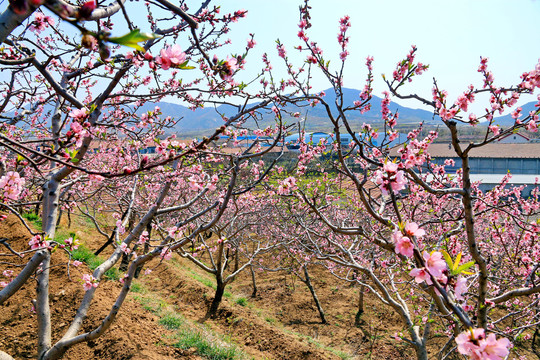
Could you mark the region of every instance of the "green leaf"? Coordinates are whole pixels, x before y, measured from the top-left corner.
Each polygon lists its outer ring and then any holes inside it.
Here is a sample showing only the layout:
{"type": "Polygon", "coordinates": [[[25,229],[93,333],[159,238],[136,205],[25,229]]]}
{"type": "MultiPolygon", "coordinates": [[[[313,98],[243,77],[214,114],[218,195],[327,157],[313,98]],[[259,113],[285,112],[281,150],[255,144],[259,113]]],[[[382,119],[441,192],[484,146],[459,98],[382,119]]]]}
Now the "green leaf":
{"type": "Polygon", "coordinates": [[[72,150],[74,151],[67,150],[68,155],[70,156],[70,160],[74,163],[80,162],[78,161],[80,160],[76,158],[78,151],[79,150],[72,150]]]}
{"type": "Polygon", "coordinates": [[[458,274],[462,272],[464,272],[474,265],[475,263],[474,261],[470,261],[458,267],[456,271],[458,274]]]}
{"type": "Polygon", "coordinates": [[[457,270],[459,264],[461,260],[462,255],[461,251],[457,256],[453,266],[452,270],[457,270]]]}
{"type": "Polygon", "coordinates": [[[453,263],[451,258],[449,254],[444,250],[441,251],[444,257],[449,269],[453,269],[453,263]]]}
{"type": "Polygon", "coordinates": [[[107,39],[107,41],[113,43],[130,47],[140,51],[146,51],[143,47],[139,45],[139,42],[155,39],[159,37],[158,35],[147,33],[141,33],[139,29],[135,29],[129,33],[120,37],[111,37],[107,39]]]}
{"type": "Polygon", "coordinates": [[[193,66],[188,66],[187,63],[188,65],[188,60],[186,60],[186,61],[179,65],[178,68],[181,69],[189,70],[190,69],[195,69],[195,67],[193,66]]]}

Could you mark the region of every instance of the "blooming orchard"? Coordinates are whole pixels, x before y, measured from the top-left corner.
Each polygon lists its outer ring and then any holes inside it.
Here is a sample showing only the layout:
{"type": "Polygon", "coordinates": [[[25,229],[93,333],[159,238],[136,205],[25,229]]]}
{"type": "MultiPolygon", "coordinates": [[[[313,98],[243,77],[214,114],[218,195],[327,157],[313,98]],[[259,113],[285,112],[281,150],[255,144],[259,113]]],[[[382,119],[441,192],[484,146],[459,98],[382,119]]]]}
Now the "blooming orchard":
{"type": "Polygon", "coordinates": [[[249,83],[261,85],[256,89],[234,79],[250,62],[249,52],[256,44],[253,34],[242,46],[223,39],[231,24],[246,16],[246,11],[223,14],[207,0],[194,10],[165,1],[144,4],[150,33],[141,32],[129,19],[131,8],[121,1],[103,5],[90,1],[78,7],[56,1],[13,0],[0,18],[0,37],[5,44],[0,53],[0,64],[12,78],[2,82],[4,120],[0,123],[0,179],[3,211],[13,213],[33,234],[22,252],[3,242],[14,262],[1,272],[0,306],[35,277],[38,291],[35,303],[39,359],[58,359],[77,343],[98,339],[111,325],[128,294],[133,278],[154,259],[162,263],[178,253],[215,277],[217,290],[208,315],[216,313],[226,284],[246,268],[281,266],[293,272],[309,287],[324,324],[326,317],[311,283],[308,268],[316,263],[341,279],[358,283],[376,299],[394,310],[402,320],[404,333],[396,337],[413,348],[418,359],[427,360],[433,333],[448,335],[448,343],[435,350],[442,359],[455,351],[474,359],[504,359],[518,339],[529,336],[540,320],[537,274],[540,255],[537,189],[528,199],[520,196],[521,189],[508,186],[509,177],[487,194],[470,180],[469,152],[521,129],[537,130],[538,110],[522,115],[516,101],[540,88],[540,63],[509,88],[498,86],[485,58],[479,62],[483,83],[470,86],[455,100],[435,82],[429,97],[406,94],[406,84],[429,69],[416,59],[418,49],[414,46],[386,80],[380,123],[357,125],[349,121],[349,114],[370,112],[373,90],[373,57],[366,57],[366,85],[352,105],[344,102],[343,71],[349,57],[349,29],[354,21],[347,15],[338,21],[339,65],[332,69],[324,51],[310,35],[309,1],[301,7],[295,51],[302,52],[303,63],[295,64],[289,59],[287,44],[277,41],[277,57],[286,64],[287,78],[278,80],[268,55],[263,55],[261,73],[249,83]],[[415,99],[430,107],[451,134],[451,147],[463,165],[454,175],[445,171],[452,161],[441,164],[432,161],[429,151],[438,134],[415,129],[407,134],[407,141],[398,142],[399,113],[389,111],[392,97],[415,99]],[[156,103],[163,100],[187,102],[193,110],[218,102],[236,110],[233,115],[220,114],[222,122],[203,139],[181,140],[170,134],[178,118],[164,117],[156,103]],[[64,258],[86,291],[67,329],[62,327],[59,340],[51,336],[54,324],[49,297],[50,268],[64,258]],[[58,239],[56,228],[63,213],[85,216],[103,237],[103,245],[96,253],[110,247],[113,253],[89,275],[80,261],[72,261],[72,252],[79,244],[76,238],[58,239]],[[334,137],[313,144],[300,131],[297,164],[286,169],[280,162],[288,129],[283,118],[299,119],[299,107],[319,105],[325,109],[334,137]],[[98,327],[89,330],[82,325],[107,271],[118,264],[124,273],[119,292],[98,327]],[[461,142],[457,122],[467,126],[486,125],[483,139],[469,144],[461,142]],[[313,92],[309,81],[316,73],[326,78],[336,99],[330,103],[325,92],[313,92]],[[42,229],[35,233],[21,215],[33,211],[41,215],[42,229]],[[503,130],[493,116],[511,109],[515,123],[503,130]],[[487,95],[487,107],[483,114],[467,113],[472,103],[487,95]],[[80,44],[65,36],[66,26],[81,32],[80,44]],[[117,19],[130,25],[126,35],[115,34],[117,19]],[[241,146],[241,138],[253,133],[255,140],[247,146],[241,146]],[[248,127],[270,117],[272,125],[248,127]],[[54,19],[40,12],[43,5],[54,13],[54,19]],[[231,54],[218,57],[217,48],[226,49],[231,54]],[[216,140],[224,134],[230,148],[216,140]],[[353,140],[342,147],[344,134],[353,140]],[[148,148],[156,148],[156,155],[147,155],[148,148]],[[211,267],[199,259],[210,258],[211,267]]]}
{"type": "MultiPolygon", "coordinates": [[[[367,58],[367,85],[352,108],[344,103],[342,71],[346,61],[347,29],[351,24],[347,16],[340,20],[338,41],[342,49],[338,71],[331,71],[316,43],[309,36],[309,8],[307,4],[301,10],[298,38],[302,44],[295,49],[308,52],[306,62],[297,68],[288,64],[290,80],[283,81],[287,86],[279,92],[283,104],[290,100],[286,93],[302,93],[306,103],[322,103],[334,130],[335,143],[330,146],[322,145],[329,156],[320,156],[320,144],[306,144],[300,135],[298,174],[318,172],[320,178],[296,181],[294,190],[285,192],[284,182],[279,182],[275,192],[287,208],[296,211],[294,231],[306,237],[301,249],[315,258],[325,260],[327,268],[339,277],[360,282],[401,316],[409,335],[401,338],[415,348],[418,359],[427,359],[428,338],[435,324],[417,321],[423,311],[429,318],[439,318],[436,322],[458,346],[458,352],[475,359],[504,359],[509,353],[512,343],[507,337],[516,339],[527,329],[532,330],[538,321],[536,310],[540,288],[534,284],[539,259],[537,247],[538,227],[536,222],[539,206],[536,189],[528,200],[521,197],[521,188],[507,187],[508,178],[488,193],[484,193],[470,180],[469,151],[522,128],[535,129],[538,119],[538,110],[516,120],[514,126],[502,131],[493,116],[513,106],[523,94],[529,94],[538,87],[537,77],[540,64],[533,71],[525,73],[517,86],[496,87],[493,74],[488,70],[487,59],[482,58],[479,70],[485,80],[478,88],[472,85],[452,104],[448,100],[449,94],[435,83],[431,99],[404,93],[405,84],[429,68],[416,60],[417,48],[413,46],[406,58],[399,62],[391,78],[384,78],[389,88],[382,101],[382,136],[366,124],[358,131],[348,119],[347,113],[357,111],[363,113],[369,109],[373,58],[367,58]],[[406,143],[396,144],[399,113],[391,113],[388,106],[392,95],[402,98],[414,98],[432,107],[452,136],[451,147],[464,164],[455,175],[447,174],[445,168],[451,161],[441,165],[431,161],[428,148],[438,136],[434,131],[421,139],[420,129],[410,132],[406,143]],[[312,76],[316,66],[328,80],[337,99],[329,103],[323,94],[311,94],[308,77],[303,79],[297,75],[303,72],[312,76]],[[482,141],[465,145],[460,142],[457,121],[475,127],[480,120],[486,121],[486,134],[482,141]],[[484,114],[464,114],[484,93],[488,93],[489,105],[484,114]],[[351,146],[341,147],[341,133],[352,138],[351,146]],[[349,277],[349,268],[364,274],[363,279],[349,277]],[[515,303],[531,305],[515,312],[515,303]],[[494,312],[495,307],[507,309],[503,316],[494,312]],[[378,138],[378,146],[370,140],[378,138]]],[[[449,345],[439,349],[439,357],[444,357],[453,348],[449,345]]]]}

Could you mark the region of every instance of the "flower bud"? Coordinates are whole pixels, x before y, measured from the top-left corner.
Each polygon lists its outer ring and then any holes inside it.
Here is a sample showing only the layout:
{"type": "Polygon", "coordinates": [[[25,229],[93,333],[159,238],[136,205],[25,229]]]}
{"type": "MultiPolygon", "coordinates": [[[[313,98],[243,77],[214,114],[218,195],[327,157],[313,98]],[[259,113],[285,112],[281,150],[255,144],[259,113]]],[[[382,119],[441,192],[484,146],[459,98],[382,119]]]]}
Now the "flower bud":
{"type": "Polygon", "coordinates": [[[99,50],[100,57],[102,61],[106,61],[110,56],[110,51],[106,45],[100,43],[99,50]]]}
{"type": "Polygon", "coordinates": [[[28,4],[26,0],[9,0],[9,3],[14,13],[21,15],[27,13],[29,9],[28,4]]]}
{"type": "Polygon", "coordinates": [[[83,4],[80,8],[77,15],[77,18],[80,19],[84,20],[85,19],[89,19],[93,11],[96,7],[96,5],[95,0],[90,0],[83,4]]]}
{"type": "Polygon", "coordinates": [[[29,0],[29,2],[32,6],[37,8],[38,7],[44,3],[44,0],[29,0]]]}
{"type": "Polygon", "coordinates": [[[140,167],[143,168],[148,162],[148,155],[144,155],[146,156],[143,156],[141,160],[140,167]]]}
{"type": "Polygon", "coordinates": [[[81,44],[84,48],[91,49],[92,49],[96,41],[95,37],[89,34],[86,34],[82,36],[81,44]]]}

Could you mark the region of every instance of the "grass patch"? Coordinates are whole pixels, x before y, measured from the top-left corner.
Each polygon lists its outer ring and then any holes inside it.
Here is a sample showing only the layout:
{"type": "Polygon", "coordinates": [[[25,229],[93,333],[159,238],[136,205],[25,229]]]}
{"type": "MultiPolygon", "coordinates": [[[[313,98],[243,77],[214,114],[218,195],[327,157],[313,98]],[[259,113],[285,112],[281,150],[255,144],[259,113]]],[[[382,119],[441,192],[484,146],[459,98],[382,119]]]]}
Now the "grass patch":
{"type": "Polygon", "coordinates": [[[214,291],[217,288],[214,280],[204,275],[198,273],[188,267],[183,266],[182,264],[177,263],[174,265],[177,265],[187,270],[187,274],[193,279],[201,283],[206,286],[212,288],[214,291]]]}
{"type": "Polygon", "coordinates": [[[246,359],[245,355],[235,346],[227,343],[204,330],[183,328],[176,335],[178,341],[173,346],[186,350],[192,348],[197,349],[197,354],[202,357],[213,360],[227,360],[246,359]]]}
{"type": "Polygon", "coordinates": [[[302,335],[300,336],[306,337],[309,343],[313,344],[317,347],[324,350],[329,352],[337,356],[341,359],[344,360],[348,360],[353,359],[353,356],[347,353],[322,344],[314,339],[308,336],[307,337],[302,335]]]}
{"type": "Polygon", "coordinates": [[[241,360],[250,359],[247,355],[240,350],[228,337],[217,334],[202,325],[189,320],[185,318],[174,310],[173,306],[169,304],[154,293],[147,291],[142,284],[138,283],[138,294],[134,296],[135,300],[139,301],[144,308],[160,317],[159,324],[170,330],[175,330],[174,338],[175,342],[172,346],[185,350],[192,349],[196,349],[196,354],[205,359],[214,360],[241,360]]]}
{"type": "Polygon", "coordinates": [[[245,297],[241,297],[237,299],[236,299],[235,303],[239,305],[244,307],[248,305],[248,302],[246,298],[245,297]]]}
{"type": "MultiPolygon", "coordinates": [[[[72,251],[72,259],[80,261],[86,263],[90,269],[93,271],[105,261],[101,257],[94,255],[93,251],[89,249],[83,245],[79,245],[78,248],[72,251]]],[[[104,275],[106,279],[114,281],[119,280],[121,275],[119,270],[116,268],[112,268],[107,270],[104,275]]],[[[69,233],[69,236],[65,236],[62,231],[58,231],[55,237],[56,241],[63,244],[65,239],[70,237],[74,237],[75,233],[69,233]]]]}
{"type": "MultiPolygon", "coordinates": [[[[188,276],[202,284],[214,290],[218,289],[216,285],[214,279],[210,278],[206,273],[202,274],[199,273],[179,262],[175,258],[170,262],[176,267],[182,268],[188,276]]],[[[231,298],[232,294],[226,290],[223,295],[224,297],[231,298]]]]}
{"type": "Polygon", "coordinates": [[[22,213],[22,217],[29,221],[30,222],[37,228],[42,229],[42,221],[40,217],[34,213],[33,212],[31,213],[22,213]]]}
{"type": "MultiPolygon", "coordinates": [[[[101,258],[94,255],[92,251],[83,245],[79,245],[79,247],[72,251],[72,260],[77,260],[86,263],[92,271],[105,261],[101,258]]],[[[57,229],[53,240],[60,244],[65,244],[65,240],[69,238],[76,238],[76,234],[66,229],[57,229]]],[[[38,229],[42,230],[42,222],[40,217],[34,213],[23,213],[22,216],[33,224],[38,229]]],[[[118,281],[121,275],[117,268],[110,268],[104,275],[107,280],[118,281]]]]}
{"type": "Polygon", "coordinates": [[[307,340],[308,343],[312,344],[321,349],[329,352],[339,357],[340,359],[345,360],[350,360],[354,358],[353,356],[343,351],[338,350],[331,347],[323,344],[309,336],[290,330],[286,328],[281,328],[284,332],[298,337],[307,340]]]}
{"type": "Polygon", "coordinates": [[[159,320],[159,324],[165,327],[170,330],[178,329],[185,323],[185,319],[181,316],[178,314],[174,313],[170,313],[166,315],[165,315],[159,320]]]}
{"type": "MultiPolygon", "coordinates": [[[[82,245],[81,244],[78,248],[72,251],[72,259],[80,261],[86,263],[91,270],[93,271],[100,265],[105,261],[98,256],[94,255],[94,252],[82,245]]],[[[120,279],[120,271],[116,268],[111,268],[105,272],[104,276],[109,280],[115,281],[120,279]]]]}
{"type": "Polygon", "coordinates": [[[146,293],[146,291],[140,283],[135,281],[132,281],[131,287],[130,290],[135,293],[146,293]]]}
{"type": "Polygon", "coordinates": [[[133,298],[141,303],[144,309],[159,316],[162,316],[164,310],[170,306],[164,301],[154,296],[140,296],[138,295],[133,298]]]}

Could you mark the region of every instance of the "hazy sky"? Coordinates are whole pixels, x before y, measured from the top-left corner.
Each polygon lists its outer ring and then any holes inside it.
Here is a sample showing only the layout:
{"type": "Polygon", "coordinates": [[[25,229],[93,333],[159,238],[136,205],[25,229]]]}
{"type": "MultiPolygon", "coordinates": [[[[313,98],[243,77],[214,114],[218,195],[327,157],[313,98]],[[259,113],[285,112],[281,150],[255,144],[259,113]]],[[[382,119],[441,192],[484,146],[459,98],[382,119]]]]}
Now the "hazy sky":
{"type": "MultiPolygon", "coordinates": [[[[381,79],[380,73],[391,74],[397,62],[405,56],[413,43],[418,47],[417,60],[430,65],[428,72],[408,87],[412,91],[430,97],[433,76],[437,78],[439,85],[449,91],[451,99],[455,99],[471,83],[480,85],[482,80],[477,70],[480,56],[489,57],[489,65],[495,76],[496,84],[507,85],[515,83],[523,72],[532,70],[540,58],[540,1],[526,0],[454,0],[450,1],[428,0],[411,1],[395,0],[364,1],[344,0],[311,0],[313,26],[309,32],[310,39],[318,42],[325,51],[325,57],[331,59],[334,66],[338,65],[339,49],[337,45],[338,21],[344,14],[351,17],[349,56],[346,67],[345,87],[362,88],[365,81],[365,56],[370,55],[375,57],[374,68],[376,83],[375,93],[379,94],[385,89],[381,79]]],[[[231,36],[232,41],[245,41],[250,33],[254,33],[257,43],[256,52],[249,58],[255,62],[265,50],[273,55],[275,68],[279,70],[274,41],[278,38],[285,43],[289,57],[297,56],[293,46],[301,45],[296,36],[298,29],[298,6],[303,4],[303,0],[274,0],[270,1],[242,0],[225,0],[220,2],[224,13],[243,8],[249,12],[247,17],[232,27],[231,36]]],[[[330,86],[321,77],[314,84],[316,89],[325,89],[330,86]]],[[[297,65],[305,58],[304,54],[296,60],[297,65]]]]}

